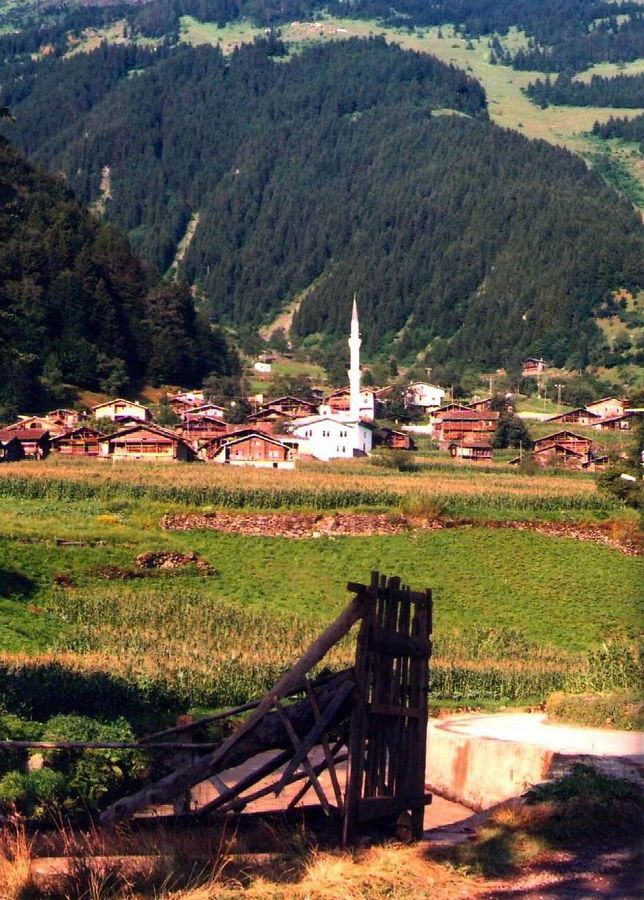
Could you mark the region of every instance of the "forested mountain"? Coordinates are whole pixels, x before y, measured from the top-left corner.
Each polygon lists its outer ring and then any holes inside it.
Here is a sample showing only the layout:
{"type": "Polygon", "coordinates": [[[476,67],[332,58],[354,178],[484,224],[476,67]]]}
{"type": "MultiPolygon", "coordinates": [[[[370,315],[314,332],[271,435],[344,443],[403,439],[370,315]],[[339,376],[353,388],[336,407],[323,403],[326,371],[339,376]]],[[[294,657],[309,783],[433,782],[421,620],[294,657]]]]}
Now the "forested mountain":
{"type": "Polygon", "coordinates": [[[246,17],[259,26],[275,26],[295,20],[310,19],[327,11],[333,15],[377,19],[385,24],[410,28],[452,24],[459,32],[468,36],[494,36],[493,53],[497,60],[520,69],[544,71],[580,71],[600,61],[621,62],[641,57],[644,37],[644,12],[637,0],[453,0],[399,0],[394,6],[387,0],[218,0],[122,0],[107,4],[97,0],[68,0],[58,3],[12,4],[0,19],[0,26],[20,28],[22,33],[0,39],[0,59],[37,52],[43,45],[52,53],[62,56],[68,49],[68,37],[88,27],[100,27],[115,21],[125,22],[127,35],[177,42],[180,18],[189,15],[201,20],[221,24],[246,17]],[[527,45],[511,52],[498,41],[513,27],[525,32],[527,45]]]}
{"type": "Polygon", "coordinates": [[[567,74],[561,74],[553,81],[547,76],[543,81],[539,79],[529,84],[525,90],[526,95],[535,103],[544,108],[551,104],[560,105],[635,108],[644,108],[644,74],[634,75],[620,75],[612,77],[592,76],[590,82],[576,81],[567,74]]]}
{"type": "Polygon", "coordinates": [[[122,48],[101,48],[97,55],[54,61],[6,90],[17,118],[15,133],[22,146],[53,170],[63,170],[84,202],[96,200],[104,167],[109,166],[111,198],[106,203],[108,217],[129,232],[138,250],[165,270],[189,221],[198,211],[199,223],[181,268],[189,280],[204,289],[213,318],[253,326],[270,319],[281,305],[310,287],[293,325],[300,337],[316,331],[346,333],[349,296],[358,292],[366,349],[396,348],[400,357],[433,341],[435,358],[460,357],[482,364],[502,364],[531,353],[545,353],[555,362],[583,365],[591,358],[596,335],[592,315],[609,301],[611,289],[642,284],[642,225],[631,207],[570,153],[495,127],[487,119],[484,92],[474,79],[425,55],[406,52],[379,39],[320,45],[286,62],[279,58],[285,49],[275,38],[241,48],[227,60],[214,48],[179,48],[129,69],[122,48]],[[55,104],[48,104],[40,73],[58,84],[55,104]],[[88,60],[101,59],[95,75],[89,77],[88,60]]]}
{"type": "Polygon", "coordinates": [[[43,402],[60,398],[61,385],[66,382],[82,387],[118,392],[132,381],[145,377],[174,383],[203,377],[207,372],[231,372],[238,363],[221,336],[197,318],[187,285],[163,284],[154,287],[131,252],[126,238],[112,225],[100,224],[83,209],[62,180],[53,178],[27,162],[5,138],[0,138],[0,403],[6,416],[39,407],[43,402]]]}

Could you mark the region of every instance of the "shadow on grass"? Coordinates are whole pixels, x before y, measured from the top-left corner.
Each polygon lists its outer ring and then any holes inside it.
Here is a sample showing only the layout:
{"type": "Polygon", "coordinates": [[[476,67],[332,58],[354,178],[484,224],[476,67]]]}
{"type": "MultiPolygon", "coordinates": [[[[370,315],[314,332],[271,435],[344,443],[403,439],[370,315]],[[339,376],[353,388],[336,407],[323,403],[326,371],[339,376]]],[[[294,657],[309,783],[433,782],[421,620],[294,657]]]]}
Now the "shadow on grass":
{"type": "Polygon", "coordinates": [[[31,597],[36,591],[38,586],[32,579],[20,572],[12,569],[0,568],[0,598],[17,600],[31,597]]]}

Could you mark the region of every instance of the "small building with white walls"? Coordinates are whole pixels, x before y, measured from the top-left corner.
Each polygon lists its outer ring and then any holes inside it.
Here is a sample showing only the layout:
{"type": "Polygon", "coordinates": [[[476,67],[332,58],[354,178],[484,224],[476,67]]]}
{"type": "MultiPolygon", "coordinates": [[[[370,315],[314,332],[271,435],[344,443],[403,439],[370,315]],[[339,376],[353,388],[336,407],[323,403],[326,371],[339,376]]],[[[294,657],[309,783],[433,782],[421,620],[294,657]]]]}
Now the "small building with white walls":
{"type": "Polygon", "coordinates": [[[337,458],[349,458],[366,455],[371,452],[373,444],[373,431],[371,426],[365,422],[344,421],[334,416],[313,416],[294,421],[288,425],[290,434],[299,440],[299,450],[301,454],[306,454],[325,461],[337,458]]]}
{"type": "Polygon", "coordinates": [[[148,408],[134,401],[130,401],[121,398],[118,398],[96,405],[92,407],[92,412],[95,419],[107,419],[116,422],[127,420],[136,420],[144,422],[151,420],[152,417],[148,408]]]}
{"type": "Polygon", "coordinates": [[[415,407],[424,410],[428,410],[437,408],[441,406],[446,395],[446,391],[439,386],[425,382],[419,381],[410,384],[406,390],[405,399],[406,406],[411,407],[415,407]]]}

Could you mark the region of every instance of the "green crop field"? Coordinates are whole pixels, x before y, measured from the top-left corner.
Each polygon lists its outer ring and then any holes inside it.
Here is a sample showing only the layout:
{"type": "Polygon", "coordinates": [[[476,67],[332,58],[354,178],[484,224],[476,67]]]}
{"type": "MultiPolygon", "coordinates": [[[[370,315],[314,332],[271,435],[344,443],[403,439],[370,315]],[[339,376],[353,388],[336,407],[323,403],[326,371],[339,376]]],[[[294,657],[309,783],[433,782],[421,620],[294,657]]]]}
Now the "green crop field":
{"type": "MultiPolygon", "coordinates": [[[[97,462],[83,466],[51,465],[51,472],[76,471],[76,479],[0,478],[0,683],[0,705],[36,717],[56,709],[117,716],[119,709],[132,718],[168,715],[189,707],[235,703],[265,691],[347,601],[346,581],[368,579],[372,569],[398,575],[414,586],[434,589],[436,653],[432,689],[439,702],[536,702],[555,689],[586,690],[631,686],[638,676],[634,646],[642,618],[641,561],[599,544],[505,528],[463,527],[371,537],[330,537],[297,540],[206,531],[170,532],[160,527],[162,514],[203,507],[204,490],[194,491],[197,481],[216,477],[209,467],[149,467],[147,477],[126,466],[116,473],[97,462]],[[137,554],[159,552],[196,553],[212,570],[206,575],[195,566],[142,573],[135,566],[137,554]],[[186,500],[177,494],[185,478],[186,500]]],[[[335,500],[359,480],[340,471],[331,478],[335,500]]],[[[565,502],[574,479],[536,477],[535,482],[563,488],[558,502],[565,502]]],[[[334,666],[349,663],[352,653],[350,640],[329,659],[334,666]]],[[[302,476],[308,486],[326,480],[313,468],[302,476]]],[[[376,474],[381,483],[404,484],[404,476],[376,474]]],[[[381,490],[376,508],[398,510],[381,490]]],[[[460,472],[464,483],[477,484],[485,476],[460,472]]],[[[234,476],[255,481],[259,473],[245,471],[234,476]]],[[[240,495],[239,484],[228,496],[230,506],[240,495]]],[[[598,493],[580,497],[604,502],[598,493]]],[[[441,483],[450,477],[440,470],[436,476],[441,483]]]]}

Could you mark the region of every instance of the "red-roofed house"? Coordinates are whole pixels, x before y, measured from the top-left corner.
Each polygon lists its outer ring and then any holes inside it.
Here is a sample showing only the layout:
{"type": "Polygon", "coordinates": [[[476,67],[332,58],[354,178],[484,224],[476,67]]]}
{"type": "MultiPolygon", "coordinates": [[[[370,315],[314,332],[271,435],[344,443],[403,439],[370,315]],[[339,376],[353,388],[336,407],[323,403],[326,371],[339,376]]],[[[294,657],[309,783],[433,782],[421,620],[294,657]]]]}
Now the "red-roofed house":
{"type": "Polygon", "coordinates": [[[195,452],[188,442],[182,437],[173,431],[153,425],[140,423],[125,428],[104,438],[100,443],[100,458],[110,458],[116,460],[181,461],[186,462],[195,459],[195,452]]]}
{"type": "Polygon", "coordinates": [[[21,445],[23,458],[28,459],[42,459],[48,455],[50,448],[50,434],[48,430],[30,427],[25,429],[6,429],[0,432],[0,443],[5,444],[15,439],[21,445]]]}

